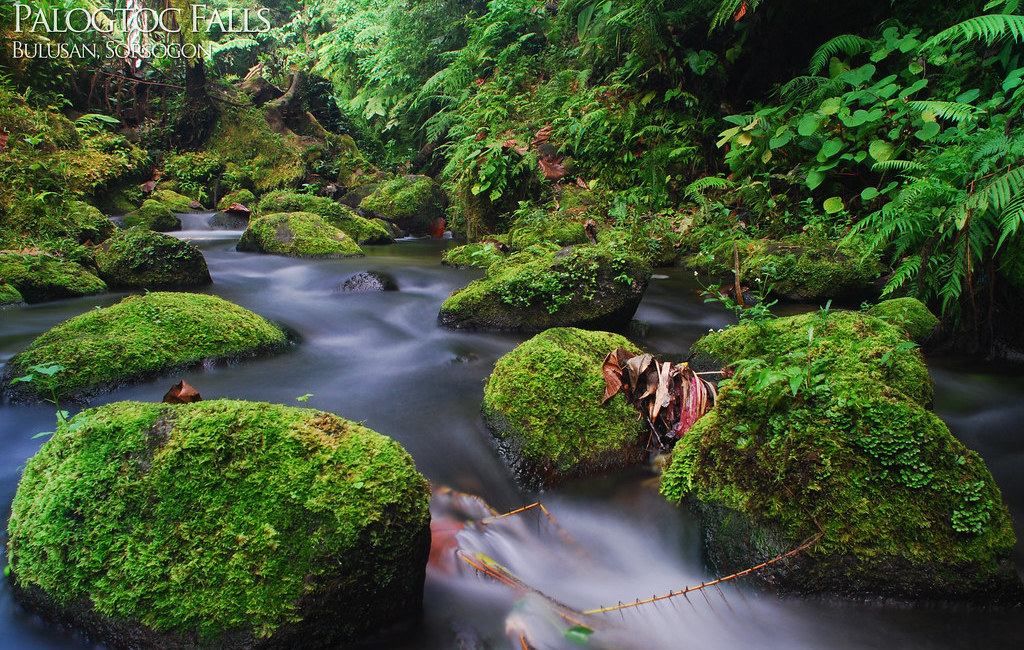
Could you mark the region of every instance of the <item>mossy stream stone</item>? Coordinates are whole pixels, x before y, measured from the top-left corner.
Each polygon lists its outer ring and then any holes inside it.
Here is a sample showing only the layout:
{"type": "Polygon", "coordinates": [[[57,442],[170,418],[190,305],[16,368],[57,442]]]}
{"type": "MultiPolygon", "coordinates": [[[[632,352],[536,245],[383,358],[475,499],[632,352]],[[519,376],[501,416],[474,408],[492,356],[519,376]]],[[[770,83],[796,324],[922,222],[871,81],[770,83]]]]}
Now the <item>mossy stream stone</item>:
{"type": "Polygon", "coordinates": [[[645,260],[606,246],[583,245],[560,249],[552,245],[533,247],[493,263],[488,267],[486,276],[453,293],[441,307],[438,319],[442,326],[455,329],[541,331],[550,327],[580,327],[590,329],[618,330],[625,327],[633,316],[646,289],[651,270],[645,260]]]}
{"type": "Polygon", "coordinates": [[[146,199],[139,209],[126,215],[124,221],[128,227],[141,226],[160,232],[176,231],[181,229],[181,221],[168,207],[153,199],[146,199]]]}
{"type": "Polygon", "coordinates": [[[264,215],[279,212],[306,212],[316,214],[333,226],[347,234],[359,244],[384,244],[393,243],[394,238],[388,226],[381,219],[368,219],[361,216],[351,208],[325,197],[280,190],[265,195],[258,204],[258,213],[264,215]]]}
{"type": "Polygon", "coordinates": [[[36,303],[95,294],[105,291],[107,287],[103,280],[89,272],[79,264],[62,260],[47,254],[24,254],[0,253],[0,282],[13,288],[20,297],[16,302],[36,303]]]}
{"type": "Polygon", "coordinates": [[[101,277],[111,286],[116,287],[153,289],[190,288],[209,284],[211,279],[205,258],[195,244],[140,227],[135,227],[119,232],[102,244],[96,251],[95,258],[101,277]]]}
{"type": "Polygon", "coordinates": [[[421,610],[425,569],[429,547],[429,488],[406,451],[393,440],[330,413],[261,403],[219,400],[180,405],[122,402],[84,411],[58,430],[27,463],[14,500],[8,531],[9,580],[16,598],[30,610],[75,627],[114,647],[253,649],[345,647],[372,633],[416,618],[421,610]]]}
{"type": "Polygon", "coordinates": [[[601,367],[606,354],[620,347],[637,351],[634,345],[620,335],[569,328],[554,328],[532,337],[499,360],[485,387],[483,409],[484,418],[504,457],[521,483],[530,488],[547,487],[575,477],[581,477],[638,464],[646,459],[644,429],[634,408],[619,394],[602,407],[605,384],[601,367]]]}
{"type": "Polygon", "coordinates": [[[394,223],[404,231],[417,235],[427,233],[435,220],[444,216],[447,203],[447,197],[439,184],[430,177],[419,175],[407,175],[397,177],[379,186],[370,194],[361,200],[358,208],[369,216],[383,219],[394,223]]]}
{"type": "Polygon", "coordinates": [[[953,437],[944,423],[929,409],[933,389],[923,359],[902,329],[863,312],[816,313],[746,324],[703,337],[694,347],[728,363],[757,360],[740,366],[734,378],[722,383],[715,407],[699,421],[676,446],[660,489],[673,502],[688,497],[702,512],[710,558],[722,575],[752,567],[795,548],[805,540],[821,535],[811,549],[756,573],[757,577],[783,591],[835,593],[859,597],[1021,602],[1024,592],[1010,557],[1016,540],[1008,511],[983,460],[953,437]]]}
{"type": "Polygon", "coordinates": [[[12,358],[5,369],[5,392],[14,399],[49,398],[54,391],[60,397],[79,397],[207,361],[240,359],[282,349],[288,341],[281,328],[260,316],[215,296],[185,293],[156,292],[138,296],[130,296],[109,307],[91,310],[57,325],[34,340],[29,347],[12,358]],[[37,375],[33,381],[9,384],[9,379],[29,374],[34,365],[57,364],[64,369],[51,376],[37,375]]]}
{"type": "Polygon", "coordinates": [[[290,212],[269,214],[250,219],[248,227],[241,237],[236,248],[241,251],[269,253],[293,257],[322,258],[357,256],[363,255],[363,251],[353,239],[318,215],[307,212],[290,212]]]}

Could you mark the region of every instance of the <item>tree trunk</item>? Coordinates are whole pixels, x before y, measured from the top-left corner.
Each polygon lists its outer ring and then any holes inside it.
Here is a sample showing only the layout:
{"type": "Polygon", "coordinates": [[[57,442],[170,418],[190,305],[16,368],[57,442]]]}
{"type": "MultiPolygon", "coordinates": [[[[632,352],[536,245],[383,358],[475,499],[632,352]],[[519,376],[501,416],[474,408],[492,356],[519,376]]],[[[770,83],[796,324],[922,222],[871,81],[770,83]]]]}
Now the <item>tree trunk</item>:
{"type": "Polygon", "coordinates": [[[185,78],[185,95],[181,113],[177,122],[174,135],[175,144],[184,148],[194,148],[200,146],[206,139],[216,124],[219,112],[207,92],[204,61],[200,58],[186,61],[185,78]]]}

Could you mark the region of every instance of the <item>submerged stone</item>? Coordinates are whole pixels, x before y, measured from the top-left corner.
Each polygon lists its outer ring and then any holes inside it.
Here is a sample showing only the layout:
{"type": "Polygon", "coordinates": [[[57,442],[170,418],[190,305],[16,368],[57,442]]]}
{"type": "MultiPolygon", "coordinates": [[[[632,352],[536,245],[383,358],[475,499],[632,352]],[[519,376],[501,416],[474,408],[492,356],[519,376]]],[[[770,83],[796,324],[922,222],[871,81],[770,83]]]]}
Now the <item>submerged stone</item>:
{"type": "Polygon", "coordinates": [[[569,328],[552,328],[531,338],[500,359],[485,386],[483,408],[484,418],[504,457],[521,483],[530,488],[547,487],[571,478],[582,477],[641,463],[646,459],[645,430],[634,408],[619,394],[602,407],[605,384],[602,367],[605,355],[620,347],[635,350],[635,346],[620,335],[569,328]]]}
{"type": "Polygon", "coordinates": [[[15,301],[12,293],[12,302],[36,303],[95,294],[106,290],[107,286],[102,279],[90,273],[79,264],[62,260],[44,253],[29,254],[0,253],[0,282],[12,288],[19,298],[15,301]]]}
{"type": "Polygon", "coordinates": [[[190,288],[204,285],[212,282],[204,256],[194,244],[140,227],[134,227],[117,233],[96,250],[95,258],[101,277],[112,287],[157,289],[190,288]]]}
{"type": "Polygon", "coordinates": [[[286,336],[280,327],[249,311],[215,296],[198,294],[157,292],[126,298],[112,306],[88,311],[57,325],[38,337],[27,349],[14,356],[7,365],[4,386],[7,394],[16,399],[50,398],[54,392],[60,397],[79,396],[166,373],[205,361],[238,359],[279,350],[287,344],[286,336]],[[56,364],[63,369],[52,375],[37,374],[32,381],[10,384],[9,379],[31,374],[33,366],[56,364]]]}
{"type": "Polygon", "coordinates": [[[363,252],[353,239],[315,214],[306,212],[268,214],[251,219],[237,246],[238,251],[270,253],[294,257],[333,257],[362,256],[363,252]]]}
{"type": "Polygon", "coordinates": [[[344,280],[340,286],[340,290],[344,293],[380,292],[389,291],[397,291],[398,287],[397,283],[391,276],[381,273],[373,271],[364,271],[351,276],[344,280]]]}
{"type": "Polygon", "coordinates": [[[906,345],[908,336],[900,329],[874,316],[855,312],[814,313],[742,325],[702,338],[694,348],[729,363],[760,360],[741,364],[732,379],[722,382],[717,403],[676,446],[660,489],[673,502],[689,497],[702,513],[710,558],[722,575],[761,564],[819,536],[808,550],[754,574],[782,591],[839,593],[843,595],[1018,602],[1024,593],[1011,558],[1015,537],[1010,518],[995,482],[981,458],[954,438],[940,418],[926,408],[932,399],[931,381],[919,350],[906,345]]]}
{"type": "Polygon", "coordinates": [[[31,611],[72,626],[116,647],[203,648],[283,648],[344,646],[372,633],[416,618],[421,610],[425,569],[429,548],[429,488],[406,451],[393,440],[330,413],[261,403],[217,400],[178,405],[122,402],[83,411],[58,430],[27,463],[14,500],[8,531],[9,579],[17,599],[31,611]]]}
{"type": "Polygon", "coordinates": [[[626,326],[637,309],[650,277],[650,268],[644,260],[608,246],[581,245],[558,250],[555,246],[536,246],[493,263],[488,268],[486,276],[453,293],[441,307],[438,320],[442,326],[458,329],[541,331],[550,327],[581,327],[591,329],[617,330],[626,326]]]}

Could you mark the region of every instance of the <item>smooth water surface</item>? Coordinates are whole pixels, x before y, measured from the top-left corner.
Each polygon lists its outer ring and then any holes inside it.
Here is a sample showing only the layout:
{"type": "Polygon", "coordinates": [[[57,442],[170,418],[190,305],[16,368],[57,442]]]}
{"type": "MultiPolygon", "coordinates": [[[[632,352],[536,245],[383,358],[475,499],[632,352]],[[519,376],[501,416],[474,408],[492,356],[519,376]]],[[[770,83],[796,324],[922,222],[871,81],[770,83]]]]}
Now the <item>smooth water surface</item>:
{"type": "MultiPolygon", "coordinates": [[[[641,470],[575,483],[541,494],[520,492],[492,446],[479,415],[483,384],[495,361],[527,337],[515,334],[453,332],[436,327],[437,312],[446,295],[481,274],[440,266],[441,241],[421,240],[368,248],[365,259],[301,260],[234,252],[238,231],[209,230],[202,216],[187,219],[179,236],[194,240],[205,252],[215,284],[206,290],[288,326],[300,342],[283,354],[238,365],[209,367],[131,387],[95,400],[94,405],[122,399],[156,401],[181,377],[208,398],[228,397],[299,405],[295,398],[312,392],[306,405],[356,420],[401,442],[432,483],[479,495],[502,513],[541,500],[557,521],[551,522],[537,509],[466,529],[460,543],[497,560],[537,593],[517,591],[470,570],[428,571],[423,623],[407,638],[386,645],[411,650],[462,648],[521,648],[517,635],[524,632],[541,648],[580,648],[564,635],[569,624],[549,599],[581,611],[646,598],[714,578],[701,563],[699,531],[692,516],[659,498],[654,477],[641,470]],[[343,294],[337,288],[348,276],[365,269],[387,273],[398,282],[398,292],[343,294]]],[[[617,613],[590,615],[584,622],[595,630],[587,647],[618,648],[1011,648],[1024,644],[1024,612],[776,597],[747,584],[731,583],[684,597],[617,613]]],[[[1018,373],[1000,374],[947,361],[935,365],[936,409],[961,439],[984,455],[1019,523],[1024,520],[1024,382],[1018,373]]],[[[684,272],[670,269],[653,280],[636,317],[649,324],[642,345],[664,355],[680,355],[704,332],[732,322],[728,312],[702,303],[684,272]]],[[[0,507],[8,513],[23,463],[44,441],[32,435],[53,428],[55,410],[47,405],[0,405],[0,507]]],[[[124,293],[0,310],[0,363],[5,361],[54,324],[94,307],[115,303],[124,293]]],[[[82,637],[27,615],[13,602],[5,582],[0,589],[0,648],[92,648],[82,637]]]]}

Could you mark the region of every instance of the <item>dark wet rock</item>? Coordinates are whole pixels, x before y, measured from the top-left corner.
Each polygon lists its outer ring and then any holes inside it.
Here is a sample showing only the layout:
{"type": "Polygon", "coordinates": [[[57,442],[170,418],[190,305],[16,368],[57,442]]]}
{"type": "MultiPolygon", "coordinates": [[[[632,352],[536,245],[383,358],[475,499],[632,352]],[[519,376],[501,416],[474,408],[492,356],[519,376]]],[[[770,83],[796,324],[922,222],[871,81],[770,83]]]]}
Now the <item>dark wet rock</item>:
{"type": "Polygon", "coordinates": [[[339,290],[344,293],[353,293],[397,291],[398,287],[397,282],[389,275],[373,271],[363,271],[349,277],[341,283],[339,290]]]}

